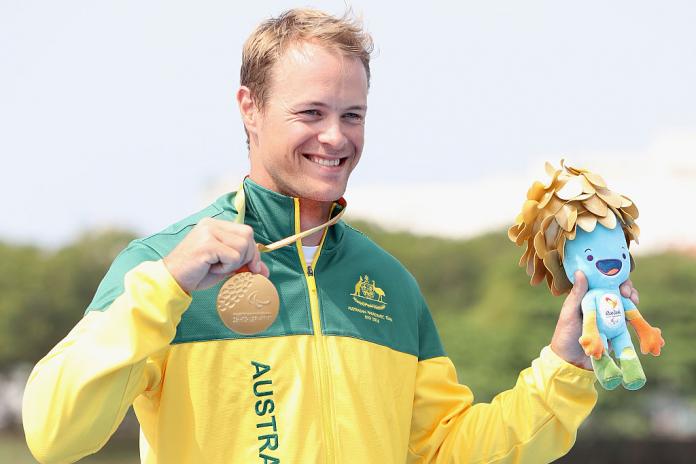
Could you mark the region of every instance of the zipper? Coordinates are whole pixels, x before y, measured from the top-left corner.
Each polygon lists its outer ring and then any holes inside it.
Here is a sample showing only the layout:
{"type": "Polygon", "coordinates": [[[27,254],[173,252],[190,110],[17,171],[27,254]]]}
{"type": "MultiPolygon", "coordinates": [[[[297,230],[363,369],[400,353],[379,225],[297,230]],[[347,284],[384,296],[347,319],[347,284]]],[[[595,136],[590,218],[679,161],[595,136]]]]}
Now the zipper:
{"type": "Polygon", "coordinates": [[[332,406],[333,402],[329,384],[329,368],[328,355],[324,336],[321,330],[321,323],[319,313],[319,306],[317,289],[314,275],[307,274],[307,282],[310,295],[310,305],[315,338],[315,351],[319,367],[319,373],[318,377],[320,390],[320,395],[322,407],[322,420],[326,446],[326,463],[336,463],[335,457],[333,427],[334,418],[332,412],[332,406]]]}
{"type": "MultiPolygon", "coordinates": [[[[318,373],[317,377],[320,395],[322,429],[326,446],[326,463],[337,463],[335,450],[334,431],[334,419],[332,411],[333,401],[330,385],[328,348],[321,327],[320,309],[314,269],[320,254],[328,229],[324,229],[320,243],[311,264],[307,264],[302,247],[301,239],[296,242],[299,257],[305,276],[306,284],[309,292],[310,308],[314,337],[315,356],[318,366],[318,373]]],[[[296,233],[300,232],[299,200],[295,198],[295,223],[296,233]]]]}

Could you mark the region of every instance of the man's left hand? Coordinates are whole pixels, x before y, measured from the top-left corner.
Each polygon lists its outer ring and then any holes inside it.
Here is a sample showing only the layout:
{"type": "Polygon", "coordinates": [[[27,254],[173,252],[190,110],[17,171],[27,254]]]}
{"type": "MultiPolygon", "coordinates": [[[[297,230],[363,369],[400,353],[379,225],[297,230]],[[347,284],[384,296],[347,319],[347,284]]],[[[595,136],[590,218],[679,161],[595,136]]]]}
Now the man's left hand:
{"type": "MultiPolygon", "coordinates": [[[[570,293],[566,298],[562,307],[556,327],[551,342],[551,348],[559,357],[572,364],[588,370],[592,370],[591,360],[585,353],[578,341],[582,333],[582,316],[581,301],[588,289],[587,279],[582,272],[578,271],[575,274],[575,283],[570,293]]],[[[627,280],[620,287],[621,294],[625,297],[630,299],[637,306],[639,302],[638,292],[633,286],[631,280],[627,280]]]]}

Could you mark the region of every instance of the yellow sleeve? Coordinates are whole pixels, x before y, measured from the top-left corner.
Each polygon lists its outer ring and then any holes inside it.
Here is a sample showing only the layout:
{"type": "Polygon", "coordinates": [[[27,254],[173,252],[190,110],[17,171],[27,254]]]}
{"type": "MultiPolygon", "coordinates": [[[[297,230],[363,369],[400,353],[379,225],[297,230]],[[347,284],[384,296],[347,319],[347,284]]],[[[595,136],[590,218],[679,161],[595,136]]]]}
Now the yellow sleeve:
{"type": "Polygon", "coordinates": [[[409,463],[446,463],[455,462],[478,463],[534,463],[549,462],[567,453],[575,442],[577,428],[589,414],[596,403],[597,393],[594,387],[594,373],[569,364],[556,355],[549,347],[545,347],[530,367],[522,371],[514,387],[496,396],[491,403],[473,404],[473,395],[469,388],[457,382],[455,369],[449,358],[442,356],[420,361],[417,376],[409,451],[409,463]]]}
{"type": "Polygon", "coordinates": [[[158,388],[161,377],[161,360],[169,344],[174,337],[179,320],[192,298],[182,290],[161,261],[141,263],[125,275],[123,291],[105,311],[91,311],[74,327],[72,331],[37,364],[30,375],[23,397],[23,424],[28,445],[35,458],[42,463],[73,462],[100,449],[119,425],[135,397],[144,392],[158,388]]]}

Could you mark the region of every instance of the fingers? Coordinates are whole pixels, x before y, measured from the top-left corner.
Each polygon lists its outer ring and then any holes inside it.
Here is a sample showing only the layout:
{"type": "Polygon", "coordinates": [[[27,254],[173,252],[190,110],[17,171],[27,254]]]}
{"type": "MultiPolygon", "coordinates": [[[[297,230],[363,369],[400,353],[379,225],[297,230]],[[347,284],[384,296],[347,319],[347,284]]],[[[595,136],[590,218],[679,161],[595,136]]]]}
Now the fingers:
{"type": "Polygon", "coordinates": [[[254,240],[253,231],[249,226],[221,221],[218,227],[212,230],[216,239],[231,250],[227,250],[222,249],[220,253],[229,253],[230,264],[235,256],[232,250],[236,250],[239,254],[238,265],[232,269],[228,266],[218,266],[215,272],[223,272],[227,273],[236,272],[250,272],[268,277],[269,273],[268,267],[261,260],[260,253],[254,240]]]}
{"type": "Polygon", "coordinates": [[[574,278],[575,282],[570,293],[565,300],[561,312],[568,314],[572,312],[580,313],[582,300],[588,289],[588,284],[585,275],[580,271],[575,271],[574,278]]]}
{"type": "MultiPolygon", "coordinates": [[[[220,227],[215,230],[215,237],[228,248],[235,250],[239,253],[239,263],[242,265],[230,270],[227,266],[219,266],[219,272],[226,271],[225,273],[238,272],[250,272],[256,274],[260,274],[269,277],[270,273],[269,268],[262,262],[260,252],[254,240],[253,231],[249,226],[231,223],[222,223],[220,227]]],[[[234,258],[234,253],[230,252],[230,257],[234,258]]]]}
{"type": "Polygon", "coordinates": [[[244,250],[241,251],[235,248],[230,247],[222,243],[218,242],[218,243],[210,245],[212,249],[209,258],[211,274],[222,275],[230,274],[237,270],[249,260],[245,259],[244,250]]]}
{"type": "Polygon", "coordinates": [[[584,296],[587,291],[587,280],[582,272],[575,273],[575,285],[563,303],[551,342],[551,347],[553,351],[563,359],[572,364],[587,369],[591,368],[588,358],[582,346],[578,343],[578,339],[581,335],[582,331],[582,318],[581,303],[584,296]]]}
{"type": "Polygon", "coordinates": [[[583,272],[578,270],[574,275],[575,282],[571,291],[569,295],[582,300],[583,295],[584,296],[588,289],[588,283],[586,278],[583,272]]]}
{"type": "MultiPolygon", "coordinates": [[[[261,255],[259,249],[255,248],[254,256],[251,261],[247,265],[243,267],[246,271],[254,273],[263,275],[265,277],[269,277],[270,273],[269,269],[266,265],[261,259],[261,255]]],[[[238,273],[241,269],[237,271],[238,273]]]]}
{"type": "Polygon", "coordinates": [[[183,290],[189,293],[194,290],[206,288],[217,283],[221,279],[231,274],[245,264],[249,263],[255,272],[268,272],[268,268],[260,265],[260,259],[254,239],[253,230],[247,225],[233,223],[212,218],[202,218],[186,236],[163,260],[166,267],[183,290]]]}
{"type": "Polygon", "coordinates": [[[258,253],[253,233],[253,229],[246,225],[225,222],[219,220],[219,224],[215,224],[211,229],[211,232],[216,239],[227,247],[236,250],[240,255],[240,265],[246,264],[253,260],[258,253]]]}
{"type": "Polygon", "coordinates": [[[270,275],[270,271],[266,264],[262,261],[260,263],[260,269],[259,273],[264,276],[264,277],[269,278],[270,275]]]}
{"type": "Polygon", "coordinates": [[[249,272],[256,273],[268,278],[270,275],[270,271],[266,264],[262,261],[260,261],[259,264],[259,270],[258,272],[254,272],[250,269],[248,265],[245,265],[236,270],[235,273],[249,272]]]}
{"type": "Polygon", "coordinates": [[[632,281],[629,279],[623,283],[620,287],[620,292],[622,296],[630,299],[637,307],[639,304],[639,295],[638,291],[634,287],[632,281]]]}
{"type": "Polygon", "coordinates": [[[251,260],[256,252],[256,248],[253,238],[253,231],[249,226],[208,218],[199,222],[196,232],[199,236],[198,247],[209,267],[209,272],[214,275],[224,275],[229,274],[251,260]]]}
{"type": "Polygon", "coordinates": [[[266,264],[261,260],[261,256],[260,252],[257,247],[255,250],[255,254],[254,258],[250,267],[251,272],[263,275],[263,276],[268,278],[270,275],[270,271],[266,264]]]}
{"type": "Polygon", "coordinates": [[[254,248],[254,253],[252,259],[249,264],[249,268],[252,273],[256,273],[256,274],[260,273],[261,267],[261,261],[260,254],[259,250],[255,247],[254,248]]]}

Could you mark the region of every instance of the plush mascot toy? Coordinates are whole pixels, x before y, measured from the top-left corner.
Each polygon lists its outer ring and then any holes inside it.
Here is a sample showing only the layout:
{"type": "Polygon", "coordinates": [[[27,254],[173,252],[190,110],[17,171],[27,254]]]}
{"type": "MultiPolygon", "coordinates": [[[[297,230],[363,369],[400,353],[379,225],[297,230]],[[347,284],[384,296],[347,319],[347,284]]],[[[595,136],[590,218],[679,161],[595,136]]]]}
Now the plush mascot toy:
{"type": "Polygon", "coordinates": [[[562,159],[559,171],[547,162],[546,170],[551,180],[545,183],[536,181],[529,190],[522,211],[508,233],[510,239],[520,246],[526,245],[526,250],[519,263],[531,278],[531,284],[536,285],[545,280],[553,295],[566,294],[572,287],[575,271],[580,270],[587,276],[589,290],[582,301],[583,323],[582,335],[579,340],[586,354],[590,356],[595,373],[601,385],[610,391],[622,383],[626,389],[637,390],[645,384],[646,378],[627,329],[626,320],[634,327],[640,340],[641,352],[658,356],[664,343],[660,329],[651,326],[645,321],[632,301],[621,296],[619,286],[626,281],[635,264],[628,250],[631,240],[638,242],[639,229],[635,221],[639,211],[630,199],[609,190],[604,180],[598,175],[586,170],[567,166],[562,159]],[[609,355],[610,347],[619,362],[618,366],[609,355]]]}

